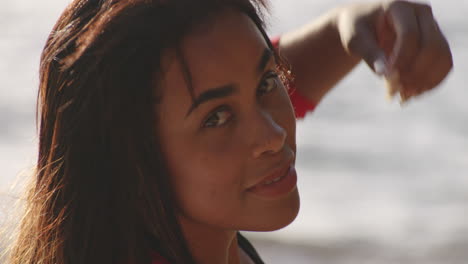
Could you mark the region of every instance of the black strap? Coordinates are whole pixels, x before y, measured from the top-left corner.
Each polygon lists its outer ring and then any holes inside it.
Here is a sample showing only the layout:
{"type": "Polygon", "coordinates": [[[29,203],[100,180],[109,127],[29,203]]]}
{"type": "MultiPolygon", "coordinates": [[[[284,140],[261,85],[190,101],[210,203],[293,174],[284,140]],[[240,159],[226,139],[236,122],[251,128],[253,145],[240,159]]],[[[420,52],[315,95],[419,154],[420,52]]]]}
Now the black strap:
{"type": "Polygon", "coordinates": [[[244,251],[254,262],[256,264],[264,264],[264,263],[255,249],[251,243],[239,232],[237,234],[238,244],[244,251]]]}
{"type": "MultiPolygon", "coordinates": [[[[239,232],[237,232],[237,238],[239,247],[250,257],[255,264],[265,264],[262,260],[257,252],[251,243],[239,232]]],[[[149,235],[148,236],[147,238],[153,250],[159,254],[160,254],[160,250],[159,243],[153,236],[149,235]]]]}

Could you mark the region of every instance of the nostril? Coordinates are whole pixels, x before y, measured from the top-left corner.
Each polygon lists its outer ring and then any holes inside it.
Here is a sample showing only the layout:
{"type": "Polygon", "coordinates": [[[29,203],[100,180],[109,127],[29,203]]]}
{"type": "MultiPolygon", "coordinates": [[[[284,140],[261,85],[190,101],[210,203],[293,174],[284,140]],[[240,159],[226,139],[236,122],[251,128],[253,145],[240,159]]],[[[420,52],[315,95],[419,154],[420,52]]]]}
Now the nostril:
{"type": "Polygon", "coordinates": [[[268,122],[268,126],[266,126],[259,131],[258,129],[258,134],[254,136],[255,141],[254,143],[253,154],[255,158],[258,158],[265,154],[268,155],[274,154],[280,152],[283,148],[286,141],[287,134],[285,129],[275,122],[271,120],[268,122]]]}

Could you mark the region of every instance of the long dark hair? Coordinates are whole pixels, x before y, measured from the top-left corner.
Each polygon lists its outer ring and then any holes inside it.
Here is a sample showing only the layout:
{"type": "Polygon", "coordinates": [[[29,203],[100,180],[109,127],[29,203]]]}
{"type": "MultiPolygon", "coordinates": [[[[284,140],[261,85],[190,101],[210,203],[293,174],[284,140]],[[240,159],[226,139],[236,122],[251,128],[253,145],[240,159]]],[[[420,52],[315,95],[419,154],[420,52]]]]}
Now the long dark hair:
{"type": "Polygon", "coordinates": [[[155,251],[173,263],[194,263],[176,217],[176,207],[163,156],[159,150],[156,123],[157,81],[161,76],[161,57],[165,51],[179,46],[182,38],[198,24],[228,8],[236,8],[248,15],[258,27],[271,47],[265,32],[261,13],[266,7],[263,0],[75,0],[66,9],[54,27],[46,43],[40,61],[40,82],[38,98],[39,152],[37,166],[26,200],[26,211],[20,224],[16,242],[9,257],[12,264],[87,264],[150,263],[150,252],[155,251]]]}

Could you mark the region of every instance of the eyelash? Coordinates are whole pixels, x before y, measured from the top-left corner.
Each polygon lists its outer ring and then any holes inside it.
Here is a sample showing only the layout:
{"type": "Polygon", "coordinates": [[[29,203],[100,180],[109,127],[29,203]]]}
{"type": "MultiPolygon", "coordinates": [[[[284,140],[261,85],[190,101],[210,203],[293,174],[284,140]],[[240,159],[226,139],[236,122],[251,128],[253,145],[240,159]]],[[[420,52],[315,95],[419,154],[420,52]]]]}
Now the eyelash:
{"type": "MultiPolygon", "coordinates": [[[[220,127],[224,125],[231,119],[232,115],[232,113],[230,113],[230,108],[227,106],[225,105],[218,108],[211,114],[208,117],[203,123],[203,127],[205,128],[220,127]],[[212,122],[212,119],[217,117],[216,116],[221,113],[228,113],[228,117],[224,123],[216,125],[209,125],[210,122],[212,122]]],[[[220,119],[218,116],[218,120],[220,119]]],[[[215,121],[216,123],[216,120],[215,121]]]]}
{"type": "Polygon", "coordinates": [[[270,92],[274,91],[279,85],[280,80],[279,77],[279,73],[275,71],[269,71],[265,73],[263,78],[262,79],[262,83],[261,81],[260,87],[268,81],[273,81],[273,86],[268,90],[264,92],[265,91],[261,91],[261,88],[257,89],[257,96],[261,96],[270,92]]]}
{"type": "MultiPolygon", "coordinates": [[[[211,114],[208,117],[203,123],[202,127],[207,128],[222,127],[232,119],[232,113],[229,113],[230,109],[229,107],[224,105],[218,108],[211,114]],[[227,113],[229,114],[225,121],[221,124],[214,125],[208,124],[213,121],[211,120],[221,113],[227,113]]],[[[277,89],[279,85],[280,80],[279,78],[279,74],[275,71],[269,71],[264,74],[261,82],[258,89],[257,90],[257,97],[260,97],[273,91],[277,89]],[[272,81],[272,86],[268,87],[269,89],[265,91],[261,89],[263,85],[266,84],[268,85],[267,81],[272,81]]],[[[219,116],[217,120],[221,119],[219,116]]]]}

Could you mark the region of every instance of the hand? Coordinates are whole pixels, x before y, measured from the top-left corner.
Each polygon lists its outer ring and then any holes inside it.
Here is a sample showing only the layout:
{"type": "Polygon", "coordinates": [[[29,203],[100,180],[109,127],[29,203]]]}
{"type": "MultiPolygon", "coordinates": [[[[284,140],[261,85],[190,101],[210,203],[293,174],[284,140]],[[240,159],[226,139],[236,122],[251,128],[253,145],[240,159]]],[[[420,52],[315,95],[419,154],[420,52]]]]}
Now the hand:
{"type": "Polygon", "coordinates": [[[362,58],[378,75],[384,75],[393,87],[389,92],[393,97],[393,93],[400,92],[401,100],[404,101],[413,96],[419,95],[437,86],[448,74],[452,68],[453,64],[450,47],[433,16],[431,7],[427,4],[402,1],[392,1],[388,2],[359,4],[344,7],[340,11],[337,24],[343,46],[351,54],[362,58]]]}

